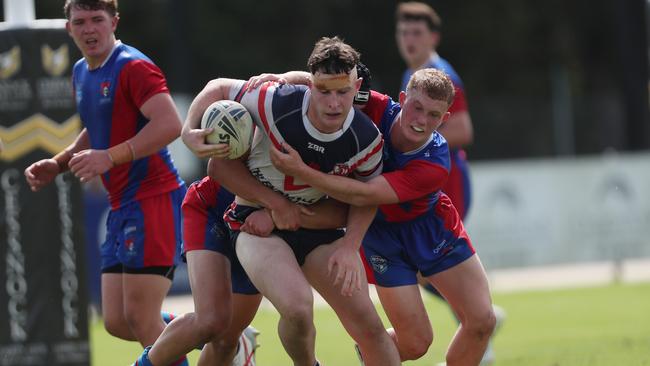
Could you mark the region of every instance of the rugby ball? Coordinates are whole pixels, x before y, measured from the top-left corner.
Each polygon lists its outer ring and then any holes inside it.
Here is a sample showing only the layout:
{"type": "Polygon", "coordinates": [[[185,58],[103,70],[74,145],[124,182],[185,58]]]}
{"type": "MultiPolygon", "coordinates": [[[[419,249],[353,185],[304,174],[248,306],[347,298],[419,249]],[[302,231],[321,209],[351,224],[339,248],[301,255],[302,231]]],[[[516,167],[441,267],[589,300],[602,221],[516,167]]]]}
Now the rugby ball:
{"type": "Polygon", "coordinates": [[[210,105],[204,112],[201,122],[201,128],[214,128],[213,132],[206,136],[206,143],[211,144],[229,144],[230,148],[229,159],[236,159],[242,156],[250,149],[254,132],[254,124],[251,115],[244,106],[237,102],[229,100],[220,100],[210,105]]]}

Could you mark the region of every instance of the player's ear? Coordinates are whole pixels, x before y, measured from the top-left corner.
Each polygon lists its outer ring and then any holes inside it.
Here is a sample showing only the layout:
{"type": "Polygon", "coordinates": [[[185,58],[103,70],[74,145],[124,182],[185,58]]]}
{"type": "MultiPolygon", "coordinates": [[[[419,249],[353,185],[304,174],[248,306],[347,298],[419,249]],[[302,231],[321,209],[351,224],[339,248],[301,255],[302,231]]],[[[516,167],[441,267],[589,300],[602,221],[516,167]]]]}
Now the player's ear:
{"type": "Polygon", "coordinates": [[[115,32],[120,19],[118,14],[116,14],[111,20],[112,24],[112,28],[113,32],[115,32]]]}
{"type": "Polygon", "coordinates": [[[363,80],[363,78],[359,77],[355,82],[355,90],[358,91],[360,90],[363,80]]]}
{"type": "Polygon", "coordinates": [[[441,120],[443,123],[447,121],[449,118],[451,114],[448,110],[442,117],[441,120]]]}
{"type": "Polygon", "coordinates": [[[406,93],[405,91],[401,91],[399,95],[399,101],[400,105],[404,106],[404,105],[406,98],[406,93]]]}

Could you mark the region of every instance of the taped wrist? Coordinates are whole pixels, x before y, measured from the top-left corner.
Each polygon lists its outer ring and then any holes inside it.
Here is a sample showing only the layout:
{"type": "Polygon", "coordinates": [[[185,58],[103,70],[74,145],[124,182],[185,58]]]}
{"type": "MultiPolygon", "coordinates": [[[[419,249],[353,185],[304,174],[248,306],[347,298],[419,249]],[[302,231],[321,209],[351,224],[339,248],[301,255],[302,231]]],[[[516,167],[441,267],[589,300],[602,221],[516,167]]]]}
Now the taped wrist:
{"type": "Polygon", "coordinates": [[[69,169],[68,164],[71,158],[72,158],[72,154],[67,150],[63,150],[52,158],[56,161],[59,167],[61,173],[66,171],[69,169]]]}
{"type": "Polygon", "coordinates": [[[126,163],[135,160],[135,152],[131,142],[128,140],[124,142],[114,146],[108,149],[108,155],[112,162],[114,166],[126,163]]]}

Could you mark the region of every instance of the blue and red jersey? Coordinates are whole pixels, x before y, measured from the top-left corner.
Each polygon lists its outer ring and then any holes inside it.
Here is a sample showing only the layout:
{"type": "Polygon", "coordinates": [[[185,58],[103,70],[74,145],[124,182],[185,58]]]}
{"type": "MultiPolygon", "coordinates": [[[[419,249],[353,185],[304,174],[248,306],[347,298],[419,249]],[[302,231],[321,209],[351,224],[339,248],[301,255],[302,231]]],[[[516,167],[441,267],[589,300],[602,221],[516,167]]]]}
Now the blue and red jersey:
{"type": "Polygon", "coordinates": [[[396,193],[400,202],[395,204],[388,204],[380,205],[375,221],[396,222],[410,221],[435,209],[440,197],[440,191],[447,179],[450,167],[449,153],[446,140],[438,133],[434,131],[426,144],[416,150],[407,152],[401,152],[393,147],[390,136],[392,126],[401,111],[401,106],[386,95],[371,91],[370,99],[363,111],[375,122],[384,137],[383,164],[383,175],[396,193]]]}
{"type": "MultiPolygon", "coordinates": [[[[471,188],[465,150],[461,148],[450,148],[451,168],[448,180],[442,190],[449,196],[456,207],[462,219],[464,219],[469,209],[471,202],[471,188]]],[[[463,111],[467,111],[468,107],[463,83],[459,75],[447,60],[434,53],[423,68],[434,68],[445,72],[451,80],[455,89],[455,97],[453,102],[449,109],[451,114],[463,111]]],[[[408,82],[414,71],[408,68],[404,73],[402,79],[401,90],[405,90],[407,86],[408,82]]]]}
{"type": "MultiPolygon", "coordinates": [[[[160,69],[147,57],[138,50],[118,41],[106,61],[98,68],[89,70],[87,62],[83,58],[76,63],[73,70],[73,83],[78,111],[82,122],[87,131],[92,149],[106,149],[119,144],[135,136],[149,121],[140,111],[143,104],[153,96],[160,93],[169,93],[165,78],[160,69]]],[[[167,148],[163,147],[157,153],[112,168],[102,176],[102,181],[109,194],[109,202],[114,210],[128,203],[175,190],[184,184],[177,172],[167,148]]]]}

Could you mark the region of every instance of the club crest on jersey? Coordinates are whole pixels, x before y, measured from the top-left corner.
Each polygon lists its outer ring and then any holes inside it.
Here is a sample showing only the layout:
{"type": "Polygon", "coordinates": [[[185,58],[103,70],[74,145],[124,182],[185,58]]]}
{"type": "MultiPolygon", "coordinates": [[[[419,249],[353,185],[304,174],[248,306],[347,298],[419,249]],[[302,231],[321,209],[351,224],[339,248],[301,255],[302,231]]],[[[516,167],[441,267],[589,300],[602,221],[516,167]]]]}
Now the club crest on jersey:
{"type": "Polygon", "coordinates": [[[110,82],[108,81],[106,81],[101,83],[100,88],[101,95],[107,98],[110,92],[110,82]]]}
{"type": "Polygon", "coordinates": [[[348,165],[344,164],[336,164],[333,169],[333,174],[343,176],[348,176],[350,172],[351,168],[348,165]]]}
{"type": "Polygon", "coordinates": [[[383,257],[376,255],[372,255],[370,258],[370,262],[372,266],[374,271],[380,274],[383,274],[388,268],[388,261],[383,257]]]}

